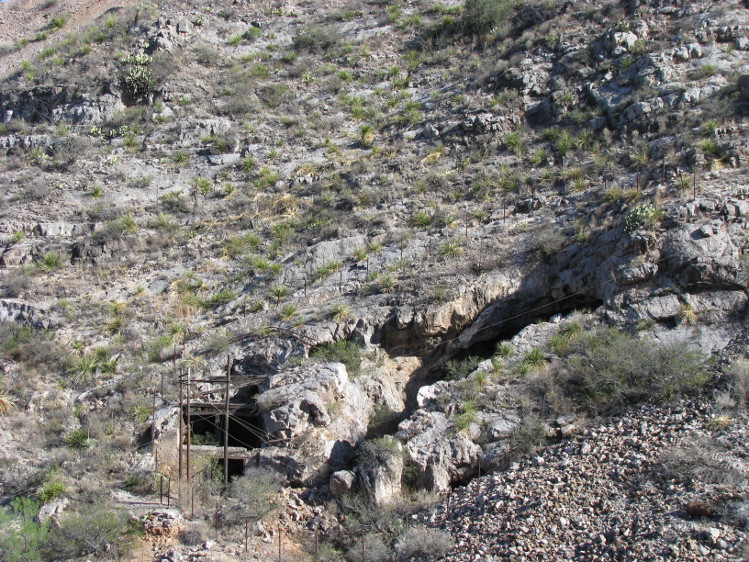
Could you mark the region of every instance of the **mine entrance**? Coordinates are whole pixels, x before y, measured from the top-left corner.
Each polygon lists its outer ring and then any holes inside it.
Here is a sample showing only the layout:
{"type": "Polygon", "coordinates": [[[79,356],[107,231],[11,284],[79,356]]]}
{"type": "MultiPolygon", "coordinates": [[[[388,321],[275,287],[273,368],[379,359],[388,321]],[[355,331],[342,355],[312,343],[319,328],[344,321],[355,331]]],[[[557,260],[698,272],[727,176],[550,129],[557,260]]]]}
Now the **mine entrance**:
{"type": "Polygon", "coordinates": [[[498,344],[511,339],[527,326],[535,322],[548,321],[557,314],[567,315],[577,310],[592,310],[604,304],[601,300],[581,295],[559,301],[552,301],[545,299],[525,306],[525,311],[509,306],[497,311],[494,315],[485,321],[485,325],[478,331],[468,346],[461,349],[455,349],[442,361],[438,362],[428,379],[431,383],[441,379],[447,374],[447,360],[454,362],[468,362],[472,357],[482,360],[491,358],[495,353],[498,344]]]}
{"type": "MultiPolygon", "coordinates": [[[[248,449],[259,448],[265,443],[265,437],[262,424],[262,419],[254,405],[236,404],[229,404],[228,446],[233,447],[242,447],[248,449]]],[[[222,405],[211,403],[191,405],[192,440],[194,444],[214,445],[219,446],[224,444],[225,418],[222,405]]],[[[188,418],[185,414],[185,423],[188,418]]]]}
{"type": "MultiPolygon", "coordinates": [[[[244,459],[236,459],[228,458],[228,474],[230,482],[233,478],[244,475],[244,469],[245,463],[244,459]]],[[[223,458],[218,459],[221,470],[223,474],[224,463],[223,458]]]]}

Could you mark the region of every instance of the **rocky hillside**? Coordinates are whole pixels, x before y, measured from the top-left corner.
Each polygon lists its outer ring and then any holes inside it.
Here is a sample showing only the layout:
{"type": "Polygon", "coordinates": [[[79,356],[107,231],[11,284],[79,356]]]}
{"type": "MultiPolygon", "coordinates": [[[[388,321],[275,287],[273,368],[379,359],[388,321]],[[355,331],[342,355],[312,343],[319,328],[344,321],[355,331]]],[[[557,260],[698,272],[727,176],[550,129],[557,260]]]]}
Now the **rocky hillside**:
{"type": "Polygon", "coordinates": [[[487,0],[387,2],[92,2],[14,0],[2,5],[0,113],[0,504],[0,553],[10,560],[94,557],[234,559],[244,551],[246,528],[256,553],[284,551],[290,558],[406,559],[743,559],[747,554],[746,404],[749,381],[747,349],[749,94],[749,7],[740,1],[628,0],[591,3],[487,0]]]}

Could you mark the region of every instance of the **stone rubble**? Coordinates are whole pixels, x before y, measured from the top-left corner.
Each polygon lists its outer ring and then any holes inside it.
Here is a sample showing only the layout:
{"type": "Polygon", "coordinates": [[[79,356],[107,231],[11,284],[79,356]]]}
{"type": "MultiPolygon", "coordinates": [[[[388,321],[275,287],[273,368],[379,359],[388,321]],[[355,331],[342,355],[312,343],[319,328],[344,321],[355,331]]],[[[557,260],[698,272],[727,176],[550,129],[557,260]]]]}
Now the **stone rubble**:
{"type": "MultiPolygon", "coordinates": [[[[565,440],[540,452],[536,457],[512,465],[508,471],[489,474],[453,491],[448,502],[425,518],[425,523],[449,532],[456,539],[456,548],[443,560],[506,560],[529,561],[554,560],[745,560],[749,549],[747,507],[749,466],[744,445],[735,459],[719,459],[744,476],[740,485],[714,485],[698,480],[679,481],[664,472],[662,459],[672,447],[685,446],[710,432],[711,412],[706,402],[688,402],[668,407],[643,406],[623,416],[589,428],[570,440],[565,440]]],[[[749,435],[746,411],[718,438],[738,443],[749,435]]]]}

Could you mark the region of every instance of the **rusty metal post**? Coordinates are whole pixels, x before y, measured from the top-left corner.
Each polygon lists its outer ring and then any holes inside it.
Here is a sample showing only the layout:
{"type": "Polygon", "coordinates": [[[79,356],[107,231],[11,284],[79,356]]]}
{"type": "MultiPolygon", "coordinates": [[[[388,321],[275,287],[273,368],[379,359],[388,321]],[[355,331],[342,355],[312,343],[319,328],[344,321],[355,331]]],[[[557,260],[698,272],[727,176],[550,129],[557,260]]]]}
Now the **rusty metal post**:
{"type": "Polygon", "coordinates": [[[187,443],[186,466],[187,481],[191,484],[191,434],[192,430],[191,423],[191,369],[188,367],[187,380],[186,407],[187,411],[187,423],[186,427],[187,431],[187,443]]]}
{"type": "Polygon", "coordinates": [[[227,362],[226,385],[224,421],[224,449],[223,453],[224,463],[224,486],[228,487],[229,478],[228,463],[228,448],[229,426],[229,405],[230,383],[230,376],[232,364],[232,359],[230,355],[227,362]]]}
{"type": "Polygon", "coordinates": [[[184,428],[184,421],[183,416],[184,412],[183,407],[183,382],[181,376],[179,379],[179,429],[178,444],[179,448],[178,455],[178,473],[179,479],[181,482],[183,475],[183,450],[184,428]]]}
{"type": "Polygon", "coordinates": [[[154,455],[156,455],[155,438],[155,426],[156,420],[155,416],[156,400],[156,388],[153,392],[152,411],[151,437],[151,444],[154,455]]]}

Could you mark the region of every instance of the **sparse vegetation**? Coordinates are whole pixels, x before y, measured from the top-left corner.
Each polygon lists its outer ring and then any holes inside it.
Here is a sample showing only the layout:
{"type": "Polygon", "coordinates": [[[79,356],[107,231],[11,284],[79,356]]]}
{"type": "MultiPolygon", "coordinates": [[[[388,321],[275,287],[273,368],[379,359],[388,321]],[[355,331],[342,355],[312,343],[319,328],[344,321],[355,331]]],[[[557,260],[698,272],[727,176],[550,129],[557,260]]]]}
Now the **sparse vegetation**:
{"type": "MultiPolygon", "coordinates": [[[[602,419],[654,410],[633,405],[674,401],[701,392],[696,415],[683,425],[705,435],[664,460],[664,475],[689,484],[671,488],[638,480],[649,450],[632,445],[612,472],[624,494],[632,481],[651,494],[664,489],[678,518],[682,491],[711,497],[699,478],[744,501],[743,473],[722,456],[744,431],[749,383],[744,362],[735,360],[749,260],[744,193],[749,82],[739,73],[749,60],[743,37],[733,38],[734,6],[677,3],[468,0],[464,2],[235,3],[120,7],[92,20],[72,4],[52,1],[33,6],[35,23],[0,45],[0,56],[14,64],[3,84],[0,262],[0,435],[3,441],[0,560],[128,559],[130,525],[117,507],[122,498],[145,495],[128,507],[139,519],[163,483],[185,519],[183,533],[169,539],[176,558],[211,539],[239,558],[244,523],[251,543],[276,526],[277,507],[297,495],[276,497],[281,484],[270,473],[249,469],[226,488],[216,453],[194,455],[195,491],[177,477],[175,410],[180,395],[179,372],[204,382],[232,366],[230,445],[255,447],[248,455],[286,474],[316,517],[283,519],[281,543],[309,541],[301,526],[320,522],[318,559],[434,559],[451,548],[450,540],[418,522],[458,528],[471,497],[413,516],[427,501],[419,486],[449,488],[488,470],[543,465],[545,442],[582,434],[559,446],[567,461],[585,459],[580,445],[602,419]],[[403,460],[402,490],[390,505],[378,505],[362,492],[360,463],[379,460],[403,460]],[[326,503],[330,470],[351,469],[359,483],[326,503]],[[717,350],[714,365],[694,351],[698,346],[717,350]],[[350,380],[321,362],[343,362],[350,380]],[[113,496],[118,504],[96,504],[91,498],[113,496]],[[724,458],[725,480],[711,456],[724,458]],[[663,344],[685,334],[691,343],[663,344]]],[[[732,511],[721,510],[719,539],[693,531],[688,548],[674,539],[663,555],[708,557],[721,539],[726,557],[742,554],[732,511]]],[[[193,420],[193,445],[222,446],[221,425],[208,411],[193,420]]],[[[200,382],[191,387],[192,398],[223,408],[223,385],[200,382]]],[[[630,537],[647,542],[624,513],[614,546],[625,548],[630,537]]],[[[556,553],[555,545],[527,543],[515,524],[512,548],[556,553]]],[[[612,538],[579,537],[590,549],[612,549],[612,538]]],[[[554,519],[561,537],[580,530],[554,519]]],[[[591,517],[610,508],[605,502],[581,512],[591,517]]],[[[545,487],[570,489],[551,475],[545,487]]],[[[9,30],[22,12],[7,11],[9,30]]],[[[482,545],[482,556],[507,557],[482,545]]],[[[486,505],[499,513],[503,497],[486,505]]]]}

